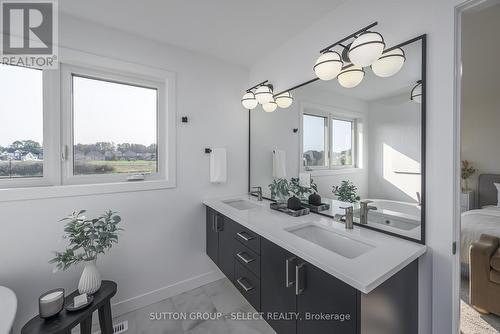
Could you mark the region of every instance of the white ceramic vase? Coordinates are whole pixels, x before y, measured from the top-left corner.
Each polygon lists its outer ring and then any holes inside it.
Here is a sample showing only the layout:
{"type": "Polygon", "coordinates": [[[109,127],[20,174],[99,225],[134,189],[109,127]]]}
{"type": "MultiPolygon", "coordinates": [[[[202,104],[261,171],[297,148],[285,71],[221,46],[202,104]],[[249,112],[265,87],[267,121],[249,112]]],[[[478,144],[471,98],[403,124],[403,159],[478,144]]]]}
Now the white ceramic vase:
{"type": "Polygon", "coordinates": [[[78,288],[80,294],[85,293],[91,295],[98,291],[101,285],[101,277],[98,271],[96,264],[96,260],[86,261],[81,277],[79,281],[78,288]]]}

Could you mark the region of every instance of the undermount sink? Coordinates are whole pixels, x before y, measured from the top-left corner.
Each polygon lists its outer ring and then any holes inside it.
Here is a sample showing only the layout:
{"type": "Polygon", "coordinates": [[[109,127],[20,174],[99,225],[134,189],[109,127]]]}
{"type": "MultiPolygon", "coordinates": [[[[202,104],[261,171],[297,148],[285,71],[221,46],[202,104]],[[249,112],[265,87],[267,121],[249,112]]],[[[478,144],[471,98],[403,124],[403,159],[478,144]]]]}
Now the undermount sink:
{"type": "Polygon", "coordinates": [[[347,237],[320,226],[313,224],[307,225],[296,228],[288,229],[287,231],[299,237],[342,256],[346,258],[353,259],[369,251],[376,247],[347,237]]]}
{"type": "Polygon", "coordinates": [[[258,205],[251,203],[250,201],[237,199],[238,200],[231,200],[223,201],[223,203],[228,205],[238,210],[248,210],[259,207],[258,206],[258,205]]]}

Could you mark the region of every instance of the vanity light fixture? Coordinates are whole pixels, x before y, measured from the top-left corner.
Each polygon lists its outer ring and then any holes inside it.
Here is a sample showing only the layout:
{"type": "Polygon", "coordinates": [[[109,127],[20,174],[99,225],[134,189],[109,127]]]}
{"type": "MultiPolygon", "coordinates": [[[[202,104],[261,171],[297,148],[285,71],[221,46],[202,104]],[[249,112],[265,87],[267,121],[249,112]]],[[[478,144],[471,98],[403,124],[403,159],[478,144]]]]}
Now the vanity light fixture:
{"type": "Polygon", "coordinates": [[[255,97],[258,102],[259,103],[263,105],[273,100],[273,89],[271,85],[265,84],[257,88],[257,89],[255,93],[255,97]]]}
{"type": "Polygon", "coordinates": [[[413,88],[411,92],[411,100],[417,103],[421,104],[422,102],[422,80],[419,80],[415,86],[413,88]]]}
{"type": "Polygon", "coordinates": [[[362,67],[358,66],[350,66],[341,71],[339,75],[338,76],[338,81],[340,85],[346,88],[353,88],[359,85],[362,81],[364,77],[365,73],[362,67]]]}
{"type": "Polygon", "coordinates": [[[392,50],[384,52],[371,66],[373,73],[380,77],[389,77],[394,75],[400,71],[404,64],[406,60],[406,58],[404,50],[400,48],[397,48],[392,50]]]}
{"type": "Polygon", "coordinates": [[[322,80],[331,80],[337,77],[341,70],[343,66],[343,62],[339,53],[334,51],[327,50],[319,56],[313,68],[314,71],[317,77],[322,80]]]}
{"type": "Polygon", "coordinates": [[[254,93],[250,91],[244,94],[241,100],[241,102],[244,108],[250,110],[255,108],[258,104],[258,102],[255,97],[254,93]]]}
{"type": "Polygon", "coordinates": [[[273,98],[272,100],[266,103],[262,104],[262,107],[265,112],[273,112],[277,109],[278,105],[273,98]]]}
{"type": "Polygon", "coordinates": [[[285,92],[275,96],[274,98],[276,103],[278,107],[282,108],[286,108],[290,107],[294,100],[290,92],[288,91],[286,92],[285,92]]]}
{"type": "Polygon", "coordinates": [[[385,46],[384,38],[380,33],[376,32],[369,31],[365,31],[358,36],[353,42],[350,46],[348,56],[350,60],[354,65],[363,67],[368,66],[374,63],[383,53],[385,46]]]}

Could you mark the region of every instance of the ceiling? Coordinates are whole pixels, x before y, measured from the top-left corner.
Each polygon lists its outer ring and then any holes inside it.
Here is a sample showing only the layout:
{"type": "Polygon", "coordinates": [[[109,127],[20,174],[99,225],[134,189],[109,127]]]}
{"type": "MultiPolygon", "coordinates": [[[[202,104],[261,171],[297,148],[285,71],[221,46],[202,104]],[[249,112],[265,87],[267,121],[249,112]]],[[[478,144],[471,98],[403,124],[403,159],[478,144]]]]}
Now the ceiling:
{"type": "Polygon", "coordinates": [[[299,33],[346,0],[315,0],[301,1],[279,0],[254,0],[250,1],[234,0],[212,0],[208,1],[174,0],[66,0],[58,2],[60,11],[70,15],[158,41],[167,43],[204,54],[213,56],[239,65],[252,66],[262,53],[267,53],[299,33]]]}

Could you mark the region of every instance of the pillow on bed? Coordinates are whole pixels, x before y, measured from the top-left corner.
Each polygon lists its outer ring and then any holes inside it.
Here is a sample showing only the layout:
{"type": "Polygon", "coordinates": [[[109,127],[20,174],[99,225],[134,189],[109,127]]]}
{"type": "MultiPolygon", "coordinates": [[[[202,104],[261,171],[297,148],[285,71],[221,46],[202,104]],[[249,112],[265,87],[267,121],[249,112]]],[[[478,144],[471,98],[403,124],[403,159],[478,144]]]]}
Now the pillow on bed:
{"type": "Polygon", "coordinates": [[[497,206],[500,207],[500,183],[494,183],[495,186],[497,190],[497,206]]]}

